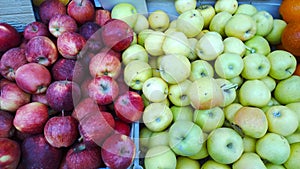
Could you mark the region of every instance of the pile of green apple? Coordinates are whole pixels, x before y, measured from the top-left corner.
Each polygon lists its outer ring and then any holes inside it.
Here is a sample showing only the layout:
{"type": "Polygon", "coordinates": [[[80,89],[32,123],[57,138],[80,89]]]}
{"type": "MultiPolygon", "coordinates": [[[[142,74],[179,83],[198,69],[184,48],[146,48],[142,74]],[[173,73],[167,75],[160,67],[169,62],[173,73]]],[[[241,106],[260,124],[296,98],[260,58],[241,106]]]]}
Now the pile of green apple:
{"type": "Polygon", "coordinates": [[[179,16],[171,16],[163,9],[154,11],[148,14],[139,14],[134,6],[126,3],[115,5],[111,12],[112,18],[122,19],[131,26],[135,33],[135,40],[122,54],[122,61],[124,65],[124,80],[131,89],[141,91],[145,106],[140,127],[140,156],[143,160],[143,165],[146,169],[163,168],[206,169],[210,168],[229,169],[251,169],[280,168],[296,169],[300,168],[300,89],[300,76],[293,75],[298,61],[290,52],[274,48],[281,42],[281,35],[286,25],[285,20],[274,18],[270,12],[263,10],[259,10],[252,4],[238,4],[237,0],[218,0],[213,4],[201,4],[197,6],[196,0],[175,0],[174,4],[179,16]]]}

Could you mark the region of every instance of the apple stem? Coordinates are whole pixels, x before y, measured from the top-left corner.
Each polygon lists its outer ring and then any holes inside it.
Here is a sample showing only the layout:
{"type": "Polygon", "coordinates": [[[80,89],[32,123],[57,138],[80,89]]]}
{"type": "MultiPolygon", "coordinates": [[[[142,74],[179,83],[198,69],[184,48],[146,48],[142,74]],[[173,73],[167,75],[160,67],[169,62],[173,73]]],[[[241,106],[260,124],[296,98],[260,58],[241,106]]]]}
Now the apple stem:
{"type": "Polygon", "coordinates": [[[255,49],[249,47],[245,45],[245,48],[251,52],[249,53],[255,53],[256,52],[255,49]]]}

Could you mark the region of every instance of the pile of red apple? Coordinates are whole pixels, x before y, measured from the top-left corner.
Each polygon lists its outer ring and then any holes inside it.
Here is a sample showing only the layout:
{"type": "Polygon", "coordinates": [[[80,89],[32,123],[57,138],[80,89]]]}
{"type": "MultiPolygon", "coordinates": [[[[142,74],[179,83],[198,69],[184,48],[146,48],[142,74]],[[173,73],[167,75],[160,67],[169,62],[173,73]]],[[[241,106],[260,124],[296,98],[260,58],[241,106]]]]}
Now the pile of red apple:
{"type": "Polygon", "coordinates": [[[46,0],[38,8],[38,21],[28,24],[23,32],[19,33],[10,24],[0,23],[0,55],[1,59],[0,68],[1,77],[0,84],[1,93],[0,100],[0,168],[37,168],[50,169],[61,168],[84,169],[105,167],[114,168],[126,168],[130,166],[135,156],[136,148],[132,138],[132,123],[140,120],[144,107],[142,98],[137,91],[129,90],[122,77],[123,66],[121,60],[121,52],[127,48],[133,40],[133,30],[123,20],[111,19],[110,11],[102,9],[96,9],[91,0],[72,0],[66,6],[58,0],[46,0]]]}

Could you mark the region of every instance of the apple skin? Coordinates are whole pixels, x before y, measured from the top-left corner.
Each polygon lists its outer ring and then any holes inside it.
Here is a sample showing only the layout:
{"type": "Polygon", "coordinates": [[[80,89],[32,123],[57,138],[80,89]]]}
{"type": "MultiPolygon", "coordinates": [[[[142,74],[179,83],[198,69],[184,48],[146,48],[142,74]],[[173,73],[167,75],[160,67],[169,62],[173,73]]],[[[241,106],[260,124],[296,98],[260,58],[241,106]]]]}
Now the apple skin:
{"type": "Polygon", "coordinates": [[[21,35],[17,32],[16,27],[15,29],[12,25],[5,23],[0,23],[0,42],[1,40],[0,49],[0,53],[3,52],[4,52],[11,48],[16,47],[21,43],[21,35]]]}
{"type": "Polygon", "coordinates": [[[142,116],[144,108],[143,100],[141,96],[136,92],[132,91],[127,91],[127,92],[119,96],[118,97],[114,102],[114,109],[116,113],[116,116],[128,123],[133,123],[131,122],[139,121],[142,116]]]}
{"type": "Polygon", "coordinates": [[[87,40],[97,31],[101,28],[97,23],[90,21],[89,22],[85,22],[84,24],[80,26],[79,30],[79,34],[80,34],[87,40]]]}
{"type": "Polygon", "coordinates": [[[112,169],[124,168],[128,168],[131,164],[132,163],[135,156],[136,150],[135,144],[131,138],[125,135],[119,134],[114,134],[110,136],[104,141],[104,142],[102,146],[101,154],[103,161],[106,165],[108,167],[112,169]]]}
{"type": "Polygon", "coordinates": [[[25,50],[21,48],[17,47],[16,48],[12,48],[6,51],[2,56],[0,62],[0,72],[2,76],[11,81],[15,81],[15,71],[21,66],[27,63],[27,61],[25,55],[25,50]]]}
{"type": "Polygon", "coordinates": [[[300,100],[299,92],[298,87],[300,83],[300,76],[294,75],[292,75],[286,79],[279,81],[277,85],[274,90],[274,96],[277,101],[282,104],[286,104],[295,102],[299,102],[300,100]]]}
{"type": "Polygon", "coordinates": [[[130,136],[131,130],[130,124],[123,121],[119,119],[116,119],[115,122],[115,129],[114,127],[116,133],[122,134],[128,136],[130,136]]]}
{"type": "Polygon", "coordinates": [[[0,138],[8,138],[12,136],[13,136],[13,135],[15,131],[15,129],[13,125],[13,121],[14,117],[11,113],[6,111],[0,110],[0,119],[1,123],[0,128],[0,138]]]}
{"type": "Polygon", "coordinates": [[[25,49],[25,55],[28,62],[33,62],[41,64],[45,66],[49,66],[53,64],[58,58],[58,53],[57,48],[54,42],[49,38],[45,36],[37,36],[35,37],[34,37],[27,42],[25,49]]]}
{"type": "Polygon", "coordinates": [[[16,169],[19,163],[21,156],[21,149],[19,143],[11,139],[7,138],[0,138],[0,157],[2,157],[0,163],[0,168],[11,169],[16,169]]]}
{"type": "Polygon", "coordinates": [[[18,130],[24,133],[33,134],[38,134],[42,133],[44,126],[48,120],[49,117],[48,112],[48,106],[38,102],[31,102],[19,108],[16,112],[13,122],[14,127],[18,130]]]}
{"type": "Polygon", "coordinates": [[[111,19],[111,12],[109,10],[103,9],[98,9],[95,11],[95,15],[94,22],[98,24],[99,26],[103,26],[107,21],[111,19]]]}
{"type": "Polygon", "coordinates": [[[48,102],[46,98],[46,94],[44,93],[42,94],[35,94],[31,95],[31,102],[38,102],[42,103],[46,105],[48,105],[48,102]]]}
{"type": "Polygon", "coordinates": [[[105,45],[110,48],[111,48],[116,51],[122,51],[129,47],[131,43],[133,40],[133,29],[125,22],[121,20],[115,19],[110,19],[102,26],[101,31],[101,36],[105,45]]]}
{"type": "Polygon", "coordinates": [[[55,81],[50,84],[46,92],[46,96],[49,106],[53,109],[57,111],[69,111],[73,110],[74,106],[78,103],[81,97],[81,91],[79,86],[76,82],[72,81],[64,80],[60,80],[62,81],[55,81]]]}
{"type": "Polygon", "coordinates": [[[82,24],[89,21],[93,21],[95,13],[95,8],[92,2],[93,1],[87,0],[71,0],[68,5],[67,8],[67,13],[77,21],[77,23],[82,24]]]}
{"type": "Polygon", "coordinates": [[[68,31],[71,32],[76,32],[78,28],[76,21],[70,16],[66,14],[59,14],[52,17],[51,18],[48,24],[48,27],[49,31],[53,36],[57,38],[59,36],[63,33],[68,31]]]}
{"type": "Polygon", "coordinates": [[[52,146],[57,148],[68,147],[72,145],[76,140],[79,135],[78,126],[78,121],[74,118],[71,116],[57,116],[50,118],[47,122],[44,127],[44,135],[48,143],[52,146]]]}
{"type": "Polygon", "coordinates": [[[72,113],[72,117],[73,117],[79,121],[81,121],[86,116],[90,113],[94,113],[98,112],[103,111],[92,98],[88,97],[83,99],[75,106],[75,107],[72,113]]]}
{"type": "Polygon", "coordinates": [[[51,18],[56,15],[59,14],[67,14],[67,10],[64,4],[58,0],[46,0],[39,6],[38,13],[42,22],[46,24],[48,24],[51,18]]]}
{"type": "Polygon", "coordinates": [[[49,37],[50,35],[50,33],[46,24],[42,22],[38,21],[35,21],[30,23],[24,28],[23,35],[26,40],[30,40],[32,38],[36,36],[45,36],[49,37]]]}

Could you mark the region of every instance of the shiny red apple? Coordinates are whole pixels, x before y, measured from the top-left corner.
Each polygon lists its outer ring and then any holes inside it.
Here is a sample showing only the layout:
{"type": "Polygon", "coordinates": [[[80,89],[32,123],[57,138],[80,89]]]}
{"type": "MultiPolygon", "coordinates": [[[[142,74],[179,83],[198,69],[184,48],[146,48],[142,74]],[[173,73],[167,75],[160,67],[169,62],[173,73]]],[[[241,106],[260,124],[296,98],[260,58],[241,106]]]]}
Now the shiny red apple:
{"type": "Polygon", "coordinates": [[[93,4],[90,0],[71,0],[68,5],[67,7],[67,11],[68,15],[69,15],[75,19],[79,24],[84,24],[84,23],[89,21],[93,21],[95,13],[95,8],[93,4]]]}
{"type": "Polygon", "coordinates": [[[36,36],[45,36],[49,37],[50,35],[47,25],[44,23],[39,21],[35,21],[30,23],[24,28],[23,35],[26,40],[28,40],[36,36]]]}
{"type": "Polygon", "coordinates": [[[71,59],[77,59],[79,53],[84,47],[86,43],[86,41],[84,37],[78,33],[74,32],[63,32],[57,39],[57,48],[59,52],[64,58],[71,59]]]}
{"type": "Polygon", "coordinates": [[[0,110],[0,138],[7,138],[12,137],[15,131],[15,129],[13,125],[13,121],[14,117],[11,113],[6,111],[0,110]]]}
{"type": "Polygon", "coordinates": [[[0,168],[3,169],[16,169],[19,163],[21,156],[21,149],[19,143],[11,139],[7,138],[0,138],[0,168]]]}
{"type": "Polygon", "coordinates": [[[66,6],[60,1],[58,0],[44,0],[40,5],[38,9],[38,13],[40,18],[42,22],[48,25],[49,22],[51,18],[58,14],[66,14],[67,12],[66,6]]]}
{"type": "Polygon", "coordinates": [[[73,18],[66,14],[58,14],[60,15],[56,15],[51,18],[48,25],[49,30],[52,35],[57,38],[59,36],[63,33],[68,31],[69,32],[76,32],[78,28],[76,21],[73,18]]]}
{"type": "Polygon", "coordinates": [[[0,22],[0,53],[9,50],[10,48],[17,47],[21,42],[21,36],[16,29],[16,28],[11,25],[7,23],[0,22]]]}

